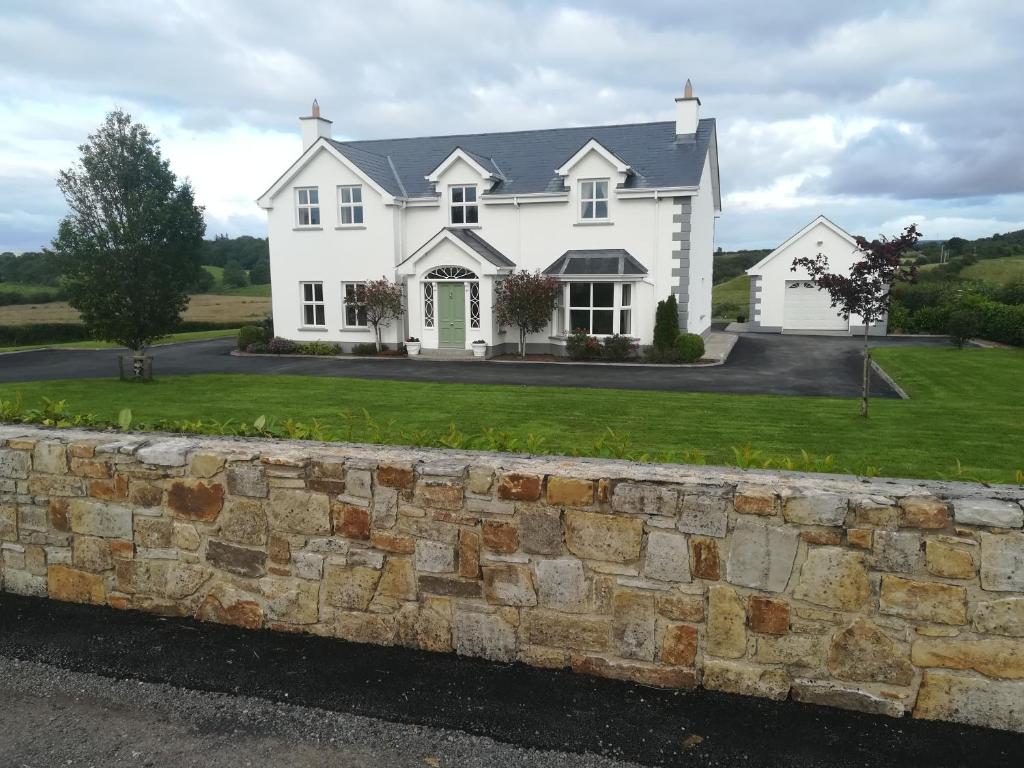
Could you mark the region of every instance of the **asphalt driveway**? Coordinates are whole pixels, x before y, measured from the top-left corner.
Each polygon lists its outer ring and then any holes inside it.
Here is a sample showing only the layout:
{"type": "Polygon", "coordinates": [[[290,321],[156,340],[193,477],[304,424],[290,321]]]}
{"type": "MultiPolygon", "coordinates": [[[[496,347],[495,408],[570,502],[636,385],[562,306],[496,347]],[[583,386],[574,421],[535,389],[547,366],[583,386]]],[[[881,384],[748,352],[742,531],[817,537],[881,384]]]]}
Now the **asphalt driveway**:
{"type": "MultiPolygon", "coordinates": [[[[611,388],[673,391],[854,397],[859,395],[861,371],[860,342],[857,338],[753,334],[742,334],[724,366],[683,368],[465,361],[437,361],[399,358],[341,359],[250,357],[232,357],[233,339],[176,344],[153,348],[154,374],[159,377],[209,373],[331,376],[351,378],[462,383],[611,388]]],[[[52,349],[0,355],[0,383],[78,378],[98,378],[116,375],[118,350],[84,350],[52,349]]],[[[932,345],[949,343],[939,339],[895,337],[877,340],[878,345],[932,345]]],[[[871,385],[875,397],[898,397],[891,387],[875,375],[871,385]]]]}

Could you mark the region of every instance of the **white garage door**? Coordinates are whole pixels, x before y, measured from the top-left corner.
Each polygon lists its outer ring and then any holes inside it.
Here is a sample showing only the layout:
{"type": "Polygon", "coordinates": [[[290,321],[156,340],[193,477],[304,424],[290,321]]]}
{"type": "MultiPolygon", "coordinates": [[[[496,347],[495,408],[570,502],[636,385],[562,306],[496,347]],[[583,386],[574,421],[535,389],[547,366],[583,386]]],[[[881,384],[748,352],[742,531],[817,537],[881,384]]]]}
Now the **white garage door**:
{"type": "Polygon", "coordinates": [[[849,323],[837,314],[837,310],[831,306],[828,292],[817,288],[812,281],[793,281],[786,281],[784,304],[784,330],[846,331],[849,323]]]}

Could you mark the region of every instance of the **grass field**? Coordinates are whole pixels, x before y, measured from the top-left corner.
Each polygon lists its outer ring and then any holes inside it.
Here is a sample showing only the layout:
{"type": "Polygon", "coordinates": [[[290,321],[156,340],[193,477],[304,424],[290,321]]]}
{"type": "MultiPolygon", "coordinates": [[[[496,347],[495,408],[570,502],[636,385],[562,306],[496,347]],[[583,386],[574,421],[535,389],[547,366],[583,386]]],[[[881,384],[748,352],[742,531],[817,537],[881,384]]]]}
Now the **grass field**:
{"type": "MultiPolygon", "coordinates": [[[[727,303],[738,305],[743,313],[747,315],[749,303],[749,290],[750,278],[746,275],[741,275],[713,286],[712,306],[727,303]]],[[[721,319],[736,320],[735,316],[716,318],[721,319]]]]}
{"type": "Polygon", "coordinates": [[[505,432],[504,446],[541,452],[643,457],[654,460],[781,466],[798,469],[914,477],[975,479],[992,482],[1013,482],[1024,468],[1024,413],[1019,384],[1024,378],[1024,350],[987,349],[888,348],[875,350],[878,361],[908,390],[912,400],[874,400],[871,419],[859,419],[855,399],[766,396],[396,382],[288,376],[214,375],[167,378],[148,385],[124,384],[113,379],[0,385],[0,399],[21,398],[33,408],[42,397],[66,400],[70,413],[91,413],[112,421],[123,407],[132,409],[136,424],[163,418],[250,422],[262,415],[279,424],[287,419],[320,423],[328,438],[394,443],[424,442],[424,436],[445,434],[454,423],[457,431],[448,443],[460,447],[493,448],[493,434],[505,432]],[[369,423],[362,415],[363,408],[373,417],[369,423]]]}
{"type": "MultiPolygon", "coordinates": [[[[80,341],[51,344],[40,344],[9,347],[0,347],[0,352],[7,352],[37,349],[99,349],[118,348],[118,345],[109,342],[95,341],[80,341]]],[[[238,329],[226,329],[222,330],[196,331],[173,334],[150,346],[158,346],[189,341],[197,341],[237,336],[238,329]]]]}
{"type": "Polygon", "coordinates": [[[1024,256],[1015,256],[981,261],[965,268],[960,274],[963,278],[978,280],[998,284],[1006,284],[1018,280],[1024,280],[1024,256]]]}
{"type": "Polygon", "coordinates": [[[223,268],[210,265],[204,265],[203,268],[213,276],[216,284],[213,290],[220,295],[260,297],[271,297],[271,284],[250,285],[239,288],[225,288],[222,283],[223,277],[223,268]]]}
{"type": "MultiPolygon", "coordinates": [[[[183,316],[184,320],[243,324],[262,319],[271,313],[270,298],[255,296],[230,296],[211,294],[192,295],[189,306],[183,316]]],[[[44,304],[13,305],[0,307],[0,325],[13,325],[37,323],[77,323],[80,315],[65,302],[51,302],[44,304]]]]}
{"type": "Polygon", "coordinates": [[[0,282],[0,292],[34,293],[40,291],[53,292],[58,290],[58,286],[50,286],[38,284],[19,283],[9,282],[0,282]]]}

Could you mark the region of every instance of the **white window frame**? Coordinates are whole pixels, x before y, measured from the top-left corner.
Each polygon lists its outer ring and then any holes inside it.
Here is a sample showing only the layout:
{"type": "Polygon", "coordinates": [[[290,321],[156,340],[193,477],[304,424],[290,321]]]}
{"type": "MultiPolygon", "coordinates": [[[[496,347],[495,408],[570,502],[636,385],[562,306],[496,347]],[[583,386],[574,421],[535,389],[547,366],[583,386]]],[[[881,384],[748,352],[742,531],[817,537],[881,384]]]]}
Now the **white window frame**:
{"type": "Polygon", "coordinates": [[[370,326],[368,322],[360,324],[358,321],[359,314],[358,307],[358,291],[359,287],[365,288],[366,281],[342,281],[341,286],[342,320],[342,326],[344,329],[361,330],[369,330],[370,326]],[[353,291],[356,296],[356,323],[349,323],[347,312],[349,305],[348,294],[347,290],[349,286],[353,286],[353,291]]]}
{"type": "MultiPolygon", "coordinates": [[[[564,321],[566,332],[570,334],[576,330],[571,320],[573,310],[589,310],[589,320],[588,325],[593,329],[593,311],[612,311],[612,333],[595,333],[591,330],[587,330],[588,334],[602,338],[621,333],[622,310],[630,311],[630,326],[633,326],[633,311],[635,307],[635,296],[636,284],[631,281],[614,281],[586,279],[564,281],[563,300],[564,321]],[[613,301],[610,307],[594,307],[593,302],[593,286],[597,284],[609,284],[613,284],[613,301]],[[570,286],[576,284],[586,284],[590,286],[589,306],[574,306],[571,299],[570,286]],[[624,304],[622,296],[624,286],[629,286],[629,304],[624,304]]],[[[631,332],[622,335],[634,336],[631,332]]]]}
{"type": "Polygon", "coordinates": [[[338,211],[338,228],[363,228],[365,224],[365,212],[362,191],[362,185],[339,185],[337,189],[338,211]],[[349,201],[343,200],[343,194],[346,190],[349,194],[349,201]],[[350,217],[348,223],[344,220],[346,211],[350,217]],[[358,195],[358,202],[353,198],[358,195]]]}
{"type": "Polygon", "coordinates": [[[477,191],[477,185],[473,184],[458,184],[456,185],[450,185],[448,189],[449,195],[449,221],[451,226],[462,227],[474,227],[479,226],[479,195],[477,191]],[[467,215],[470,208],[474,209],[476,214],[476,222],[467,222],[467,215]],[[465,190],[473,189],[473,202],[466,202],[465,197],[465,190]],[[454,191],[457,189],[462,190],[462,201],[455,203],[454,196],[454,191]],[[462,222],[456,222],[454,213],[457,208],[462,211],[462,222]]]}
{"type": "Polygon", "coordinates": [[[300,293],[300,323],[302,328],[326,328],[326,304],[324,298],[323,281],[303,281],[299,283],[300,293]],[[313,308],[313,324],[306,323],[306,310],[309,306],[313,308]],[[319,309],[323,322],[317,324],[317,309],[319,309]],[[307,286],[311,287],[309,299],[307,297],[306,290],[307,286]],[[319,300],[317,296],[317,288],[319,288],[319,300]]]}
{"type": "Polygon", "coordinates": [[[595,222],[605,222],[610,221],[610,178],[589,178],[579,180],[579,221],[584,223],[595,222]],[[602,201],[605,205],[605,217],[597,216],[597,205],[602,201]],[[598,186],[603,182],[605,193],[603,197],[598,195],[598,186]],[[587,216],[584,211],[587,203],[591,203],[591,215],[587,216]],[[589,195],[584,191],[588,184],[592,186],[589,195]]]}
{"type": "Polygon", "coordinates": [[[295,187],[296,221],[296,227],[304,229],[322,229],[322,218],[319,199],[319,188],[315,186],[295,187]],[[309,202],[309,192],[314,192],[316,195],[316,203],[309,202]],[[307,211],[307,215],[308,223],[302,224],[302,212],[307,211]],[[304,191],[307,195],[307,200],[305,203],[301,202],[301,198],[304,191]],[[317,222],[312,224],[313,214],[314,210],[316,214],[317,222]]]}

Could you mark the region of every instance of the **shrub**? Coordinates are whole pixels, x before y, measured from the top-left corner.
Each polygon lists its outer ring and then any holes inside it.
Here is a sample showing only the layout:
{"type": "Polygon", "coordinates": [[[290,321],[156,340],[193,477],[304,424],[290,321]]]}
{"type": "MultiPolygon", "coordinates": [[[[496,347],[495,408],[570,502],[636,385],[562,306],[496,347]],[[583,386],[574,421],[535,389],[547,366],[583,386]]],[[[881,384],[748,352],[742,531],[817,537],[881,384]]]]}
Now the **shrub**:
{"type": "Polygon", "coordinates": [[[670,295],[667,299],[659,302],[656,311],[653,345],[659,352],[666,352],[674,347],[679,333],[678,306],[677,301],[674,295],[670,295]]]}
{"type": "Polygon", "coordinates": [[[237,340],[237,348],[243,350],[247,349],[250,345],[260,343],[266,342],[267,337],[263,328],[255,325],[246,325],[239,329],[237,340]]]}
{"type": "Polygon", "coordinates": [[[226,263],[222,275],[222,282],[225,287],[232,288],[243,287],[249,285],[249,276],[238,261],[233,260],[226,263]]]}
{"type": "Polygon", "coordinates": [[[253,343],[248,345],[244,350],[248,353],[259,354],[263,354],[268,352],[268,344],[263,342],[259,342],[257,343],[253,343]]]}
{"type": "Polygon", "coordinates": [[[602,343],[601,356],[605,359],[612,361],[622,361],[634,357],[638,349],[638,345],[633,338],[620,334],[616,334],[605,338],[602,343]]]}
{"type": "Polygon", "coordinates": [[[893,300],[890,306],[887,322],[889,332],[897,331],[901,331],[905,333],[912,333],[913,329],[911,313],[908,310],[900,301],[893,300]]]}
{"type": "Polygon", "coordinates": [[[330,342],[315,341],[299,345],[297,350],[298,354],[314,356],[329,356],[341,354],[341,348],[339,344],[330,342]]]}
{"type": "MultiPolygon", "coordinates": [[[[375,343],[364,342],[353,345],[352,350],[352,355],[367,356],[374,356],[378,354],[377,347],[375,343]]],[[[388,350],[389,348],[387,344],[381,344],[381,352],[388,350]]]]}
{"type": "Polygon", "coordinates": [[[292,341],[278,337],[274,337],[267,343],[267,352],[274,354],[293,354],[297,351],[298,345],[292,341]]]}
{"type": "Polygon", "coordinates": [[[265,338],[270,339],[275,337],[274,329],[274,323],[272,315],[268,315],[257,324],[263,328],[265,338]]]}
{"type": "Polygon", "coordinates": [[[572,359],[579,360],[595,359],[601,356],[602,348],[600,343],[596,337],[588,334],[581,329],[575,329],[567,338],[566,348],[568,356],[572,359]]]}
{"type": "Polygon", "coordinates": [[[680,361],[687,363],[698,361],[704,355],[705,349],[703,338],[699,335],[690,333],[684,333],[679,335],[676,341],[676,350],[679,356],[680,361]]]}
{"type": "Polygon", "coordinates": [[[947,331],[956,346],[961,349],[970,338],[979,335],[981,328],[981,319],[979,311],[973,307],[963,306],[954,309],[949,313],[947,331]]]}
{"type": "Polygon", "coordinates": [[[939,306],[924,306],[913,313],[914,333],[944,334],[948,330],[950,309],[949,305],[944,304],[939,306]]]}
{"type": "Polygon", "coordinates": [[[1009,305],[1024,305],[1024,277],[1019,277],[1014,280],[1004,285],[997,289],[993,298],[998,302],[1009,305]]]}

